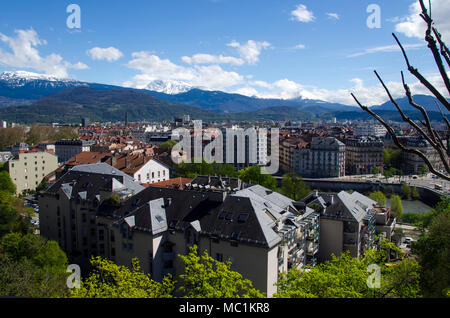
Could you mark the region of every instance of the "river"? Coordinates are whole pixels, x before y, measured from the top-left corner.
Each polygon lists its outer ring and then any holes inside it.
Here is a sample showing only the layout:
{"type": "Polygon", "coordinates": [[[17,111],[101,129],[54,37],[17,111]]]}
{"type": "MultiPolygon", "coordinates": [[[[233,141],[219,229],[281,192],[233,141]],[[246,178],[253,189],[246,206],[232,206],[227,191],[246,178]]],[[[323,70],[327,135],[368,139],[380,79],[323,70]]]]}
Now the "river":
{"type": "MultiPolygon", "coordinates": [[[[433,208],[418,200],[402,200],[403,212],[404,213],[423,213],[428,212],[433,208]]],[[[390,199],[387,199],[387,206],[390,207],[390,199]]]]}

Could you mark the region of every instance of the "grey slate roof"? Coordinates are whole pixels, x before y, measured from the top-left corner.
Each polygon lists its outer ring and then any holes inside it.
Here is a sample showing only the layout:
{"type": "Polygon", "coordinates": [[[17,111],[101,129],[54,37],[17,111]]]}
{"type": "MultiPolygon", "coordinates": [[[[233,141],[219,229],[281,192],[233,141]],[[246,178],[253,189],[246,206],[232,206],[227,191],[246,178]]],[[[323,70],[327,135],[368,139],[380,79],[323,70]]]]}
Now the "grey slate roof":
{"type": "Polygon", "coordinates": [[[280,242],[281,238],[274,229],[277,219],[285,218],[294,214],[285,210],[290,209],[292,200],[281,198],[277,201],[278,196],[272,195],[271,191],[260,186],[252,187],[238,191],[234,194],[224,197],[218,196],[212,191],[204,191],[182,190],[167,188],[158,188],[150,186],[124,203],[121,207],[114,211],[114,217],[118,220],[117,224],[123,223],[123,218],[130,215],[136,215],[136,230],[149,232],[155,235],[166,230],[184,231],[191,228],[200,234],[214,238],[238,242],[267,248],[271,248],[280,242]],[[156,222],[158,215],[161,222],[156,222]]]}
{"type": "MultiPolygon", "coordinates": [[[[97,164],[92,164],[76,166],[69,171],[92,173],[108,175],[119,176],[123,177],[122,182],[123,186],[137,193],[143,190],[145,188],[138,183],[134,178],[123,172],[105,163],[95,163],[97,164]]],[[[119,186],[115,181],[112,186],[119,186]]]]}
{"type": "Polygon", "coordinates": [[[95,199],[100,200],[99,194],[101,190],[113,192],[116,191],[125,191],[130,193],[138,193],[144,189],[144,187],[137,183],[133,178],[106,164],[105,163],[92,165],[78,166],[72,169],[67,172],[47,189],[44,193],[56,195],[61,192],[70,199],[93,200],[95,199]]]}

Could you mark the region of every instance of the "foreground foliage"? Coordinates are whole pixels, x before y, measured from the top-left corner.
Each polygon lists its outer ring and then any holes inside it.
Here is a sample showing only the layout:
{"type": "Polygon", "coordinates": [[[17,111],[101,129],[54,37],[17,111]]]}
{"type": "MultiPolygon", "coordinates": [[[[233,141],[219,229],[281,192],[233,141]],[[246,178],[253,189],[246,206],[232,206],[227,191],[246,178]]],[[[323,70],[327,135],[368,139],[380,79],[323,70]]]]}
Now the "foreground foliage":
{"type": "Polygon", "coordinates": [[[384,240],[378,250],[369,250],[362,259],[352,258],[347,251],[338,257],[333,255],[332,259],[309,269],[303,270],[292,268],[286,273],[281,274],[278,283],[278,292],[274,297],[283,298],[377,298],[392,297],[407,298],[420,296],[419,279],[420,265],[412,258],[406,258],[398,262],[387,264],[387,255],[389,248],[401,252],[395,245],[384,240]],[[380,272],[379,288],[370,288],[370,283],[376,283],[374,265],[380,272]]]}

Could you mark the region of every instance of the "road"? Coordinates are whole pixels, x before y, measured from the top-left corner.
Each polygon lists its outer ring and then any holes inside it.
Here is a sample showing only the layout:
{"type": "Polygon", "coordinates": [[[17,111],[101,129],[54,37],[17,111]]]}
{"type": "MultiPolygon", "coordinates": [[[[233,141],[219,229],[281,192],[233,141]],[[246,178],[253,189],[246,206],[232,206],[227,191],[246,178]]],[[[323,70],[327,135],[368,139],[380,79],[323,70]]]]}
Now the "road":
{"type": "Polygon", "coordinates": [[[373,177],[375,176],[373,174],[367,175],[347,176],[334,179],[345,181],[343,180],[362,182],[376,182],[376,180],[380,180],[383,183],[397,183],[404,182],[412,186],[428,187],[429,188],[435,189],[435,184],[442,186],[442,191],[438,191],[444,194],[450,194],[450,181],[439,179],[433,178],[433,174],[430,173],[424,176],[397,176],[386,179],[384,176],[373,177]]]}

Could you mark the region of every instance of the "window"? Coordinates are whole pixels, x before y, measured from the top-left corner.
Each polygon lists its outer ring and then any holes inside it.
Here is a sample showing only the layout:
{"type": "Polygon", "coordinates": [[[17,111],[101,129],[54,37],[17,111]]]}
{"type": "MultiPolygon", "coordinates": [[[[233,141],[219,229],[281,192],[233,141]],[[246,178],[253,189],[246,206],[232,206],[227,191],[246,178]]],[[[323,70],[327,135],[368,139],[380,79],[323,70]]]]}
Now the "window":
{"type": "Polygon", "coordinates": [[[152,180],[155,176],[154,172],[153,171],[152,174],[152,180]]]}
{"type": "Polygon", "coordinates": [[[223,262],[223,254],[219,253],[217,253],[216,256],[216,260],[220,262],[223,262]]]}

